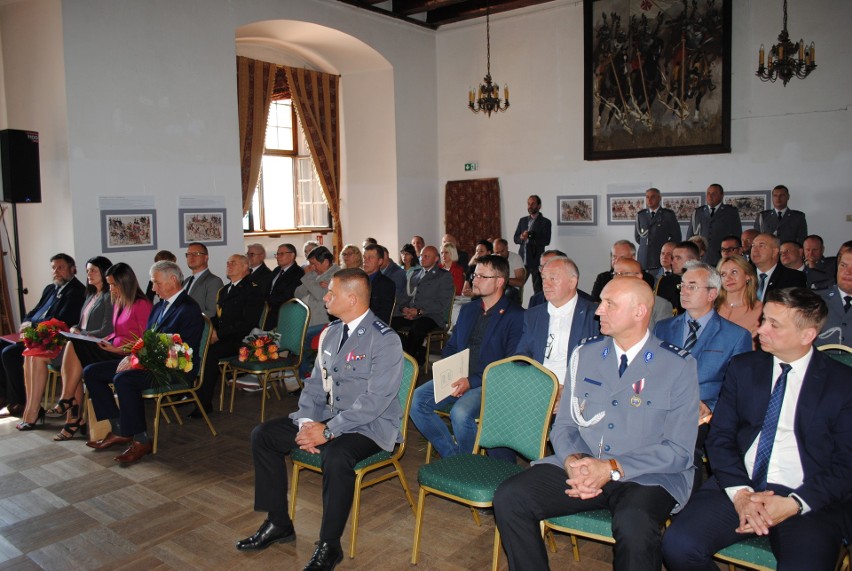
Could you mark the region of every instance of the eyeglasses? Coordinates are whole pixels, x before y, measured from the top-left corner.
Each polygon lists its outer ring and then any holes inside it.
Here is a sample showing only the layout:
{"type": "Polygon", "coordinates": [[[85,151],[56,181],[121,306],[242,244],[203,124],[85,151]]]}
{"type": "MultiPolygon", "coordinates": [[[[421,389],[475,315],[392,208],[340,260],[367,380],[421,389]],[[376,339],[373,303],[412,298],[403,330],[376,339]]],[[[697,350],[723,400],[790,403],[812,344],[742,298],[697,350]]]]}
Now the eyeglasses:
{"type": "Polygon", "coordinates": [[[473,279],[496,279],[502,277],[500,276],[491,276],[480,274],[475,273],[471,275],[473,279]]]}
{"type": "Polygon", "coordinates": [[[248,252],[246,254],[247,257],[253,257],[262,256],[264,255],[260,253],[256,253],[248,252]]]}
{"type": "Polygon", "coordinates": [[[691,292],[695,292],[700,289],[716,289],[710,286],[701,286],[694,284],[684,284],[682,283],[677,285],[677,289],[681,291],[685,289],[691,292]]]}
{"type": "Polygon", "coordinates": [[[204,256],[208,255],[202,252],[187,252],[185,255],[186,258],[188,258],[200,256],[204,256]]]}
{"type": "Polygon", "coordinates": [[[545,358],[550,358],[552,352],[555,339],[555,334],[548,334],[548,337],[545,348],[545,358]]]}
{"type": "Polygon", "coordinates": [[[613,277],[642,277],[642,273],[632,272],[612,272],[613,277]]]}
{"type": "Polygon", "coordinates": [[[278,252],[277,251],[276,256],[282,256],[286,254],[292,255],[296,255],[296,252],[292,251],[281,251],[283,252],[278,252]]]}
{"type": "Polygon", "coordinates": [[[739,247],[729,247],[727,248],[721,248],[721,251],[723,254],[728,253],[734,252],[739,249],[741,248],[739,247]]]}

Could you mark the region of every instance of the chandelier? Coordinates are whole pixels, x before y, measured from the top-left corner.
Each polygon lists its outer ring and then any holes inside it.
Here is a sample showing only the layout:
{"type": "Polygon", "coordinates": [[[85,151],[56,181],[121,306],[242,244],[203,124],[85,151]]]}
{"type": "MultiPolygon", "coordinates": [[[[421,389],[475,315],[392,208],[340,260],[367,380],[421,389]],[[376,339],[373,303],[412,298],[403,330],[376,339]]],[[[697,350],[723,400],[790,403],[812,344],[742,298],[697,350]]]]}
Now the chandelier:
{"type": "Polygon", "coordinates": [[[774,82],[778,79],[782,79],[784,87],[794,76],[804,80],[817,66],[815,62],[815,46],[812,41],[807,47],[802,39],[794,45],[790,40],[787,28],[787,0],[783,2],[783,28],[778,37],[778,43],[770,49],[767,65],[765,65],[765,49],[762,43],[759,50],[759,64],[756,74],[761,80],[774,82]]]}
{"type": "Polygon", "coordinates": [[[509,91],[508,86],[504,84],[504,97],[502,102],[499,95],[499,85],[492,82],[492,78],[490,72],[490,2],[486,12],[487,56],[487,72],[483,80],[485,82],[479,85],[478,92],[473,89],[469,89],[469,109],[475,113],[484,112],[489,118],[492,112],[498,112],[507,110],[509,106],[509,91]]]}

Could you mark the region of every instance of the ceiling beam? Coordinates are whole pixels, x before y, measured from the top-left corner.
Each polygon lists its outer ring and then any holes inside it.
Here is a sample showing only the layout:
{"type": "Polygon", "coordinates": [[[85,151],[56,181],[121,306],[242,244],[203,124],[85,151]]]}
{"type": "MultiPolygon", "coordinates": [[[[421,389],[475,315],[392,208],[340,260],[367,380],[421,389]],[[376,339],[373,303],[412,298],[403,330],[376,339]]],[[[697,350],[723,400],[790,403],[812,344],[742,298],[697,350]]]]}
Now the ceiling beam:
{"type": "Polygon", "coordinates": [[[487,0],[471,0],[461,4],[443,7],[432,10],[427,13],[427,22],[436,26],[477,18],[484,17],[489,6],[492,15],[530,6],[546,3],[553,0],[512,0],[497,2],[491,2],[487,0]]]}
{"type": "Polygon", "coordinates": [[[412,18],[405,15],[395,13],[391,11],[383,9],[373,6],[371,2],[367,0],[336,0],[339,2],[346,4],[365,10],[400,20],[401,21],[433,30],[437,30],[438,26],[433,24],[412,18]]]}
{"type": "Polygon", "coordinates": [[[425,13],[434,10],[466,2],[469,0],[393,0],[392,8],[394,13],[408,15],[425,13]]]}

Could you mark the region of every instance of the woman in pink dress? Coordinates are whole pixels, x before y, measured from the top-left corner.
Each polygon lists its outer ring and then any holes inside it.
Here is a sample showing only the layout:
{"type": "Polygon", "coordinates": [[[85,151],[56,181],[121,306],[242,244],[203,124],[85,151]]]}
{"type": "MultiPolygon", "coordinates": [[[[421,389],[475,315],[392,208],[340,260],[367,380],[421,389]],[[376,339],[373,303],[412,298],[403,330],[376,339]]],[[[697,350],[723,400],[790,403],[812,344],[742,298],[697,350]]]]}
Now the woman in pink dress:
{"type": "Polygon", "coordinates": [[[82,426],[80,404],[82,400],[82,371],[89,364],[109,360],[119,360],[129,354],[129,347],[145,332],[152,305],[140,287],[136,276],[131,267],[125,263],[121,262],[110,267],[105,274],[113,302],[113,334],[100,342],[73,339],[66,347],[62,365],[63,392],[62,397],[51,411],[54,415],[66,414],[66,423],[61,431],[55,436],[54,440],[61,441],[70,440],[82,426]]]}
{"type": "Polygon", "coordinates": [[[716,301],[716,309],[720,316],[750,331],[754,339],[762,313],[762,304],[757,298],[757,277],[754,267],[741,256],[724,257],[716,266],[722,278],[722,288],[716,301]]]}

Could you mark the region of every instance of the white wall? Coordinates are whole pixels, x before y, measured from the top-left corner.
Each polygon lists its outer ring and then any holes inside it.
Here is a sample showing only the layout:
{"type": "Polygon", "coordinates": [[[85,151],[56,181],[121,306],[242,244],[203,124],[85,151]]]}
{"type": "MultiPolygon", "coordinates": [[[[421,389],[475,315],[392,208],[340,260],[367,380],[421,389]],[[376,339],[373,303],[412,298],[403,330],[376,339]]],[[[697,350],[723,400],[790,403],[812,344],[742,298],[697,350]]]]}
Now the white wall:
{"type": "Polygon", "coordinates": [[[467,89],[480,81],[485,72],[485,22],[479,20],[441,28],[438,38],[439,181],[498,176],[501,182],[503,231],[510,240],[519,217],[525,214],[526,196],[534,193],[542,196],[545,216],[555,220],[557,195],[592,194],[599,195],[598,227],[558,227],[551,245],[567,251],[581,266],[581,288],[590,289],[595,274],[608,268],[608,249],[614,240],[633,237],[631,227],[607,226],[604,205],[607,184],[650,181],[664,192],[704,191],[710,182],[719,182],[729,191],[768,189],[783,182],[792,190],[791,207],[807,212],[810,230],[822,234],[830,251],[852,237],[852,225],[844,220],[852,211],[852,110],[852,75],[848,63],[852,54],[847,37],[852,15],[852,3],[841,0],[818,0],[790,5],[789,30],[796,40],[800,37],[817,42],[818,69],[805,80],[793,79],[788,86],[760,82],[754,75],[759,44],[773,44],[781,28],[781,5],[776,0],[758,0],[733,3],[732,76],[732,154],[587,162],[583,160],[583,3],[559,1],[494,17],[491,21],[492,75],[497,82],[510,84],[512,108],[489,118],[466,110],[467,89]],[[465,174],[463,164],[477,160],[480,170],[465,174]]]}

